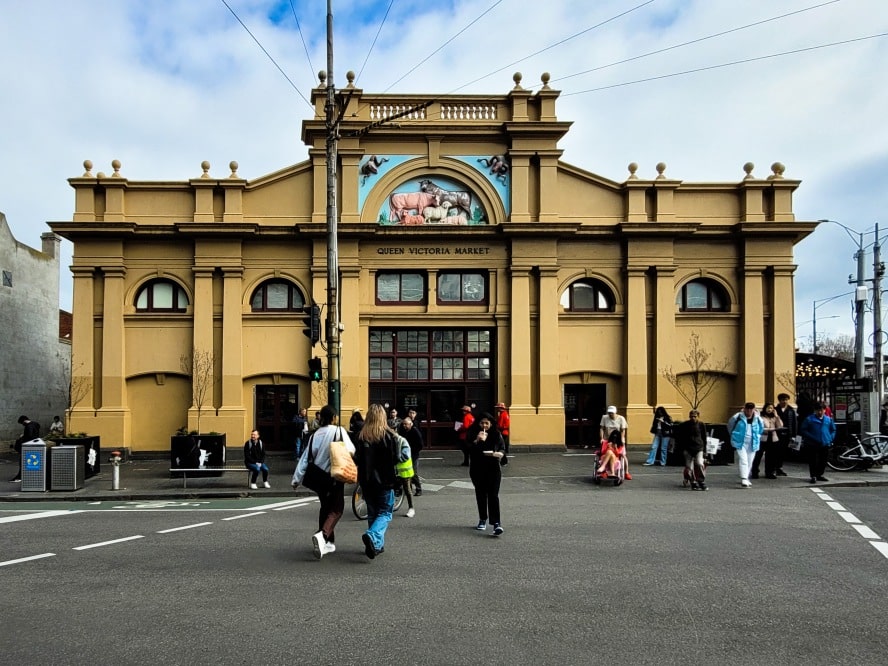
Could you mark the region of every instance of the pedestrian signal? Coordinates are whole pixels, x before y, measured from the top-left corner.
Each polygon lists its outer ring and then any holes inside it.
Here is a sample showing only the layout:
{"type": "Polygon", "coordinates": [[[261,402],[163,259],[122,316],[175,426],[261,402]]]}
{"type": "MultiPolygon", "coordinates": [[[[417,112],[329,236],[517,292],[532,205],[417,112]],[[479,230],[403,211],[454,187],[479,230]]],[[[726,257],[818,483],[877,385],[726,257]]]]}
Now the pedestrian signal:
{"type": "Polygon", "coordinates": [[[322,368],[322,362],[319,357],[309,358],[308,365],[309,363],[309,377],[312,382],[321,382],[323,377],[322,368]]]}

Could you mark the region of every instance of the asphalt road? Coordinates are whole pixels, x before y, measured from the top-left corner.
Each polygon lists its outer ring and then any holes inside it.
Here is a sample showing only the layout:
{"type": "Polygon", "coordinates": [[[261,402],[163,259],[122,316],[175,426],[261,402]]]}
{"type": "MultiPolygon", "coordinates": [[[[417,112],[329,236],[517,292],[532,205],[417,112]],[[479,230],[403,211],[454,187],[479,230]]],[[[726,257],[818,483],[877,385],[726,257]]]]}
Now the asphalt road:
{"type": "Polygon", "coordinates": [[[472,529],[477,519],[471,489],[450,485],[417,499],[417,518],[395,517],[382,556],[371,562],[362,554],[362,525],[347,512],[337,531],[338,552],[318,562],[311,555],[310,534],[315,530],[317,503],[303,498],[131,502],[0,505],[1,662],[24,664],[244,664],[248,663],[373,664],[884,664],[888,641],[880,622],[888,589],[888,558],[870,543],[887,538],[886,487],[816,489],[759,484],[752,490],[728,488],[702,493],[670,488],[597,487],[574,477],[506,478],[502,493],[505,535],[497,539],[472,529]],[[877,536],[863,535],[841,512],[852,515],[877,536]],[[47,517],[22,519],[45,509],[60,511],[47,517]]]}

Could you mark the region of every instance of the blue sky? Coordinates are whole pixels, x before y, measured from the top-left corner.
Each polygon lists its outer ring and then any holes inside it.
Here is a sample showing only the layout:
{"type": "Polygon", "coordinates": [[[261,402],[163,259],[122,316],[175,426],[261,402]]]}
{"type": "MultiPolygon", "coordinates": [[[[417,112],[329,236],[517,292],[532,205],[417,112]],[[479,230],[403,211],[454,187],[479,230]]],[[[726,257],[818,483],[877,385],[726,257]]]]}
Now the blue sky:
{"type": "MultiPolygon", "coordinates": [[[[343,87],[346,70],[362,71],[357,84],[369,92],[507,93],[515,70],[524,73],[523,86],[535,89],[545,70],[559,91],[558,118],[575,123],[562,143],[564,161],[618,182],[626,179],[628,162],[638,162],[640,177],[653,177],[657,162],[667,162],[667,177],[690,181],[740,182],[744,162],[755,162],[755,176],[768,176],[772,162],[784,162],[787,178],[803,180],[793,202],[798,220],[833,219],[872,236],[877,221],[888,233],[887,37],[859,39],[888,31],[888,3],[883,0],[596,0],[459,0],[428,2],[409,0],[334,0],[334,82],[343,87]],[[860,41],[678,76],[669,74],[845,41],[860,41]],[[679,48],[668,48],[723,32],[727,34],[679,48]],[[668,77],[631,85],[624,84],[654,77],[668,77]]],[[[84,158],[109,173],[111,160],[121,159],[123,175],[136,180],[183,180],[200,175],[201,160],[210,160],[213,175],[224,174],[231,159],[240,162],[239,175],[251,180],[307,158],[300,138],[301,121],[312,111],[304,99],[326,65],[326,3],[318,0],[217,0],[172,0],[150,3],[114,0],[0,0],[0,88],[5,92],[0,119],[0,205],[17,240],[38,248],[47,221],[70,219],[74,203],[66,178],[81,175],[84,158]],[[287,75],[280,72],[226,7],[226,2],[287,75]]],[[[810,337],[812,302],[845,292],[856,246],[840,226],[827,224],[796,247],[796,337],[810,337]]],[[[837,299],[818,308],[818,334],[853,333],[850,300],[837,299]]],[[[62,270],[62,307],[70,308],[71,278],[62,270]]],[[[70,246],[66,241],[64,264],[70,262],[70,246]]]]}

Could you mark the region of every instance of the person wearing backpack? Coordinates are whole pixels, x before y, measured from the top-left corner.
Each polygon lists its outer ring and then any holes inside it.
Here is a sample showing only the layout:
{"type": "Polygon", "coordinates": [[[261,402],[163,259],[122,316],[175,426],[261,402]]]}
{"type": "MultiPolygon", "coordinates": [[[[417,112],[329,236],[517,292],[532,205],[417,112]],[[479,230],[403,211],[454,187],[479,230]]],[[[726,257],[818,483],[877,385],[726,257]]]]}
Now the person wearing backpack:
{"type": "Polygon", "coordinates": [[[407,461],[410,457],[410,445],[387,426],[385,409],[380,404],[371,404],[368,410],[366,419],[355,443],[356,450],[355,459],[358,470],[358,480],[362,488],[368,511],[368,528],[362,536],[366,557],[373,559],[384,552],[385,533],[391,520],[394,501],[394,488],[397,481],[395,466],[399,463],[407,461]]]}

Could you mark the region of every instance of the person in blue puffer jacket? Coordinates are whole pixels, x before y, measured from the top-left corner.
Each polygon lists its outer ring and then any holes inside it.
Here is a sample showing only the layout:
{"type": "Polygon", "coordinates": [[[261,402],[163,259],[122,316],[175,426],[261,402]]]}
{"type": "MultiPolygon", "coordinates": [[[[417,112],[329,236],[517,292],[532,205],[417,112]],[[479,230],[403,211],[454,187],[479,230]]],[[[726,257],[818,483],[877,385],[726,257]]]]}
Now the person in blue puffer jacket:
{"type": "Polygon", "coordinates": [[[824,475],[829,449],[835,439],[836,429],[833,419],[825,414],[826,406],[821,402],[815,405],[814,413],[809,415],[802,423],[799,431],[802,437],[808,460],[810,477],[809,482],[813,484],[819,481],[829,481],[824,475]]]}
{"type": "Polygon", "coordinates": [[[741,487],[750,488],[752,484],[749,478],[756,451],[759,449],[761,436],[764,430],[764,423],[759,415],[753,402],[746,402],[743,409],[729,419],[727,426],[732,446],[737,452],[741,487]]]}

